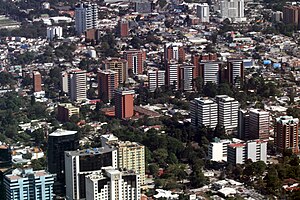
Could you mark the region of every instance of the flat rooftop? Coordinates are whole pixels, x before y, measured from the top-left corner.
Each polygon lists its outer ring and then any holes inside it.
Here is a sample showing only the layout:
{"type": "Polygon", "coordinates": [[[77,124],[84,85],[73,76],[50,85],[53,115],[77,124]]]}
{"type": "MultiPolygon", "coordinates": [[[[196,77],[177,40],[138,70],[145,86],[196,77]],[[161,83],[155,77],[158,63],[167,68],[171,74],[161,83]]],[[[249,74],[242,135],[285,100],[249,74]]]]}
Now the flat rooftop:
{"type": "Polygon", "coordinates": [[[65,154],[67,154],[71,156],[78,156],[95,155],[102,154],[114,151],[115,149],[116,151],[116,148],[111,146],[107,146],[103,147],[90,149],[88,149],[73,151],[66,151],[65,154]]]}
{"type": "Polygon", "coordinates": [[[73,131],[60,129],[57,129],[57,130],[50,134],[49,135],[49,136],[56,137],[62,136],[73,135],[77,133],[77,131],[73,131]]]}

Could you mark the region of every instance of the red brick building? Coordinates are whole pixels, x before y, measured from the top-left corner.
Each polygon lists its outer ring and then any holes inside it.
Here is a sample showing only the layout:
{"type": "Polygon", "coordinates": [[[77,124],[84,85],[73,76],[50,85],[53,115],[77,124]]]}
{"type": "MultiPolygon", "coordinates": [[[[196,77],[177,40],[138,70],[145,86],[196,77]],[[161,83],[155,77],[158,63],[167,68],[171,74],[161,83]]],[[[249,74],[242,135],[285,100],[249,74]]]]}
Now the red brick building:
{"type": "Polygon", "coordinates": [[[114,97],[115,89],[117,89],[119,85],[118,77],[118,73],[114,71],[110,70],[106,70],[98,72],[98,94],[100,99],[104,102],[108,102],[114,97]]]}
{"type": "Polygon", "coordinates": [[[143,69],[144,63],[146,59],[146,52],[145,52],[142,50],[128,50],[124,52],[124,57],[128,62],[128,68],[130,71],[131,69],[133,74],[141,74],[143,73],[143,69]]]}
{"type": "Polygon", "coordinates": [[[131,90],[119,89],[115,91],[115,97],[114,95],[115,101],[115,116],[120,119],[125,119],[130,118],[134,116],[134,94],[135,94],[134,90],[131,90]]]}
{"type": "Polygon", "coordinates": [[[41,87],[42,79],[41,74],[37,71],[35,71],[31,74],[33,74],[33,92],[38,92],[42,91],[42,85],[41,87]]]}

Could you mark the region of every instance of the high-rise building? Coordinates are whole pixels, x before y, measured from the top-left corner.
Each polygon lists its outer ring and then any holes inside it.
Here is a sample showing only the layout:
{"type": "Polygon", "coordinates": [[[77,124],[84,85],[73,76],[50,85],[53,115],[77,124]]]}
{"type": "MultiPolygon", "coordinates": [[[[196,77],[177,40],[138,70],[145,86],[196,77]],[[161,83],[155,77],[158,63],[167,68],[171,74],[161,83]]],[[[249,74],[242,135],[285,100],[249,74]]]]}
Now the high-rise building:
{"type": "Polygon", "coordinates": [[[236,143],[232,143],[228,145],[227,152],[227,162],[233,164],[244,164],[246,160],[250,159],[254,162],[260,161],[264,161],[266,164],[267,158],[267,141],[261,140],[249,140],[251,141],[236,143]]]}
{"type": "Polygon", "coordinates": [[[105,102],[109,102],[110,100],[114,98],[114,93],[117,88],[118,88],[119,84],[118,73],[114,71],[110,70],[106,70],[98,72],[98,94],[100,99],[105,102]]]}
{"type": "Polygon", "coordinates": [[[73,151],[78,149],[79,147],[79,142],[77,134],[77,131],[72,131],[59,129],[48,135],[48,148],[47,155],[48,171],[53,174],[56,174],[55,187],[54,189],[60,193],[64,193],[65,179],[65,157],[64,152],[67,151],[73,151]]]}
{"type": "Polygon", "coordinates": [[[194,66],[192,65],[182,65],[179,69],[179,78],[178,76],[179,82],[179,89],[183,91],[190,91],[194,89],[194,74],[193,76],[194,70],[194,66]]]}
{"type": "Polygon", "coordinates": [[[118,73],[118,80],[119,84],[124,84],[128,79],[128,61],[124,59],[116,58],[107,58],[103,63],[104,69],[109,69],[114,71],[118,73]]]}
{"type": "Polygon", "coordinates": [[[220,80],[220,76],[221,64],[220,62],[204,62],[199,64],[199,70],[195,70],[199,72],[199,77],[201,77],[203,81],[204,85],[208,83],[209,82],[217,84],[219,84],[220,80]]]}
{"type": "Polygon", "coordinates": [[[75,27],[77,34],[81,35],[82,34],[86,31],[90,29],[95,29],[99,26],[97,25],[98,21],[98,5],[93,3],[81,3],[75,7],[75,27]]]}
{"type": "Polygon", "coordinates": [[[239,139],[246,140],[250,139],[249,124],[249,112],[248,110],[244,110],[240,109],[238,115],[238,137],[239,139]]]}
{"type": "Polygon", "coordinates": [[[171,62],[167,63],[166,70],[166,85],[175,87],[174,88],[174,89],[178,89],[179,87],[179,72],[180,64],[178,64],[178,62],[174,60],[170,60],[170,61],[171,62]]]}
{"type": "Polygon", "coordinates": [[[120,199],[141,200],[140,183],[140,179],[139,175],[131,171],[121,171],[108,167],[103,169],[101,172],[97,172],[86,176],[85,180],[86,186],[86,200],[112,200],[120,199]]]}
{"type": "Polygon", "coordinates": [[[192,125],[196,127],[199,126],[204,126],[212,128],[215,128],[218,122],[218,104],[213,101],[213,100],[206,98],[197,98],[190,102],[190,109],[191,121],[192,125]]]}
{"type": "Polygon", "coordinates": [[[250,109],[249,114],[249,131],[251,139],[268,139],[269,137],[269,133],[270,119],[269,112],[257,109],[250,109]]]}
{"type": "Polygon", "coordinates": [[[210,14],[209,9],[209,5],[206,3],[201,4],[197,5],[197,18],[198,16],[201,22],[205,22],[205,23],[209,22],[209,18],[210,14]]]}
{"type": "Polygon", "coordinates": [[[145,150],[144,146],[140,144],[135,142],[125,141],[119,141],[117,137],[112,134],[101,135],[101,144],[103,147],[106,146],[112,146],[116,148],[117,148],[118,154],[118,168],[123,169],[132,170],[139,174],[141,180],[141,184],[145,184],[145,150]]]}
{"type": "Polygon", "coordinates": [[[135,74],[142,74],[143,72],[143,66],[146,59],[146,53],[142,50],[128,50],[124,52],[124,57],[128,62],[128,70],[132,70],[132,73],[135,74]]]}
{"type": "Polygon", "coordinates": [[[58,26],[53,26],[55,27],[47,27],[47,39],[49,40],[53,40],[55,38],[59,39],[62,38],[62,31],[63,31],[62,27],[58,26]]]}
{"type": "Polygon", "coordinates": [[[299,120],[298,118],[294,118],[291,116],[281,116],[283,117],[276,118],[275,131],[275,145],[278,150],[282,152],[286,150],[290,150],[294,153],[299,153],[299,120]]]}
{"type": "Polygon", "coordinates": [[[62,103],[64,104],[59,104],[57,108],[57,117],[58,121],[63,122],[67,122],[71,119],[69,118],[74,115],[79,116],[80,109],[79,108],[74,106],[70,103],[62,103]]]}
{"type": "Polygon", "coordinates": [[[300,25],[300,6],[284,6],[283,11],[283,22],[286,24],[292,24],[298,26],[300,25]]]}
{"type": "Polygon", "coordinates": [[[9,168],[12,164],[12,156],[10,147],[6,145],[0,145],[0,168],[9,168]]]}
{"type": "Polygon", "coordinates": [[[240,87],[242,82],[243,82],[244,78],[244,69],[243,60],[228,60],[227,65],[226,75],[225,76],[229,83],[238,87],[240,87]]]}
{"type": "Polygon", "coordinates": [[[118,23],[118,33],[120,37],[128,37],[129,35],[129,22],[125,19],[121,19],[118,23]]]}
{"type": "Polygon", "coordinates": [[[62,86],[61,90],[65,93],[69,93],[69,89],[68,91],[69,86],[68,84],[69,80],[69,76],[68,72],[64,71],[61,73],[61,86],[62,86]]]}
{"type": "Polygon", "coordinates": [[[150,92],[154,92],[157,88],[161,88],[160,87],[165,85],[165,71],[161,70],[157,70],[157,69],[155,70],[148,70],[148,78],[149,88],[150,92]]]}
{"type": "Polygon", "coordinates": [[[121,88],[115,91],[115,116],[120,119],[125,119],[133,117],[134,113],[134,97],[135,93],[134,90],[123,89],[121,88]]]}
{"type": "Polygon", "coordinates": [[[227,161],[227,149],[229,144],[233,143],[233,141],[228,139],[220,140],[219,138],[215,138],[215,141],[210,143],[209,147],[208,148],[208,159],[212,161],[218,162],[227,161]]]}
{"type": "Polygon", "coordinates": [[[65,161],[66,193],[66,200],[77,200],[86,198],[86,187],[85,178],[86,176],[95,172],[101,172],[101,168],[111,166],[114,168],[117,168],[118,159],[117,154],[117,150],[113,147],[105,146],[105,147],[90,149],[74,151],[65,151],[65,161]]]}
{"type": "Polygon", "coordinates": [[[87,87],[86,83],[87,83],[86,75],[86,71],[84,70],[77,69],[69,72],[68,79],[68,86],[69,96],[72,102],[73,101],[80,102],[86,100],[87,96],[87,87]]]}
{"type": "Polygon", "coordinates": [[[224,128],[226,133],[236,133],[238,125],[238,118],[239,102],[232,98],[226,95],[217,95],[216,97],[216,101],[218,105],[218,123],[220,126],[224,128]]]}
{"type": "Polygon", "coordinates": [[[185,52],[184,47],[182,43],[166,43],[164,46],[164,56],[165,64],[166,64],[172,60],[174,60],[181,63],[185,61],[185,52]]]}
{"type": "Polygon", "coordinates": [[[244,10],[244,0],[222,0],[220,3],[221,15],[223,19],[225,19],[227,18],[233,21],[245,21],[244,10]]]}
{"type": "Polygon", "coordinates": [[[9,175],[5,175],[4,180],[4,185],[6,194],[5,195],[5,200],[31,200],[35,199],[44,200],[53,200],[53,193],[54,175],[48,173],[43,170],[39,171],[33,171],[33,169],[16,169],[9,175]]]}
{"type": "Polygon", "coordinates": [[[40,92],[42,91],[42,87],[41,85],[42,81],[42,77],[40,73],[41,72],[35,71],[33,71],[33,91],[36,92],[40,92]]]}

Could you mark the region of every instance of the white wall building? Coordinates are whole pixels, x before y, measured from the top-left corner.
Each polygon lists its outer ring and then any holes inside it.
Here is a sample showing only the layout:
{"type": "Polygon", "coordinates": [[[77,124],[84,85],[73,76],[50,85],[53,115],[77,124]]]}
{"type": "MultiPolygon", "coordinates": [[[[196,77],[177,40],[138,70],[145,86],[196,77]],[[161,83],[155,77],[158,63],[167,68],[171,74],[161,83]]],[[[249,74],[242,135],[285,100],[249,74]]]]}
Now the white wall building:
{"type": "Polygon", "coordinates": [[[224,128],[226,133],[234,133],[237,131],[238,123],[238,116],[239,106],[239,102],[232,98],[226,95],[217,95],[216,97],[216,101],[218,104],[218,122],[220,126],[224,128]]]}
{"type": "Polygon", "coordinates": [[[227,154],[227,162],[228,162],[232,164],[244,164],[247,159],[251,159],[253,162],[262,161],[266,162],[267,160],[267,141],[261,140],[253,140],[249,141],[240,143],[233,143],[228,145],[227,154]]]}
{"type": "Polygon", "coordinates": [[[244,0],[222,0],[220,3],[221,16],[223,20],[224,19],[228,18],[232,21],[240,22],[238,21],[244,21],[246,20],[244,14],[244,0]]]}
{"type": "Polygon", "coordinates": [[[216,62],[208,62],[206,63],[201,63],[202,66],[203,64],[203,79],[204,85],[208,83],[209,82],[216,83],[214,84],[219,84],[219,79],[220,73],[219,75],[220,69],[220,63],[216,62]]]}
{"type": "Polygon", "coordinates": [[[194,66],[189,65],[185,65],[180,68],[181,72],[180,70],[180,75],[181,77],[179,78],[181,82],[180,84],[181,86],[180,90],[181,89],[185,91],[189,91],[193,90],[193,76],[194,66]]]}
{"type": "Polygon", "coordinates": [[[62,27],[58,26],[53,26],[55,27],[47,27],[47,39],[49,40],[53,40],[55,38],[59,39],[62,38],[63,31],[62,27]]]}
{"type": "Polygon", "coordinates": [[[215,128],[218,122],[218,104],[211,99],[205,98],[196,98],[195,100],[191,101],[190,108],[190,113],[192,122],[191,122],[193,126],[205,126],[213,128],[215,128]]]}
{"type": "Polygon", "coordinates": [[[73,101],[80,102],[86,100],[87,96],[87,87],[86,82],[87,84],[86,72],[85,70],[75,69],[77,70],[73,70],[68,73],[68,88],[69,96],[72,102],[73,101]]]}
{"type": "Polygon", "coordinates": [[[141,196],[140,179],[139,175],[135,174],[134,172],[126,171],[120,171],[109,167],[107,168],[103,168],[102,172],[93,173],[86,176],[85,180],[86,186],[85,184],[86,190],[86,200],[113,200],[117,199],[124,200],[140,200],[141,196]]]}
{"type": "Polygon", "coordinates": [[[209,160],[219,162],[226,161],[227,161],[227,146],[232,143],[232,140],[223,140],[215,139],[215,142],[211,142],[208,148],[208,159],[211,159],[209,160]]]}
{"type": "Polygon", "coordinates": [[[203,22],[208,23],[209,21],[210,12],[209,9],[209,5],[206,3],[201,4],[197,5],[197,17],[199,17],[202,23],[203,22]]]}
{"type": "Polygon", "coordinates": [[[178,84],[179,66],[180,66],[177,62],[173,62],[173,61],[172,59],[170,64],[168,64],[167,76],[169,85],[171,86],[175,86],[175,89],[178,89],[178,86],[179,82],[178,84]]]}
{"type": "Polygon", "coordinates": [[[161,70],[149,70],[148,73],[148,80],[149,88],[150,92],[154,92],[157,88],[159,88],[164,85],[165,85],[165,71],[161,70]]]}
{"type": "Polygon", "coordinates": [[[98,8],[97,4],[93,4],[89,3],[88,4],[84,3],[80,3],[75,9],[75,27],[77,34],[81,35],[82,34],[87,30],[95,28],[97,28],[98,16],[98,8]]]}
{"type": "Polygon", "coordinates": [[[85,180],[85,176],[86,176],[95,172],[101,172],[102,167],[112,166],[113,168],[117,168],[118,162],[117,149],[113,147],[105,146],[106,147],[99,148],[74,151],[65,151],[65,171],[66,193],[66,200],[75,200],[84,199],[86,196],[85,180]]]}

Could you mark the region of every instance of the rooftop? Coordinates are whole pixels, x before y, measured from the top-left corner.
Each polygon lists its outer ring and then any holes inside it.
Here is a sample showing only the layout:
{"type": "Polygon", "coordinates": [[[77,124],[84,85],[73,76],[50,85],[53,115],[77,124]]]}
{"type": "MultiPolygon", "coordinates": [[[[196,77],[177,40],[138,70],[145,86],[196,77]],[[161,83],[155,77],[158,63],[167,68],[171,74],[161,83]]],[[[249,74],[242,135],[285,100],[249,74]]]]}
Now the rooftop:
{"type": "Polygon", "coordinates": [[[50,136],[54,136],[52,137],[59,136],[73,135],[77,133],[77,131],[73,131],[60,129],[57,129],[57,130],[50,134],[48,135],[50,136]]]}
{"type": "Polygon", "coordinates": [[[115,149],[116,151],[116,148],[111,146],[107,146],[103,147],[90,149],[88,149],[73,151],[66,151],[65,154],[71,156],[78,156],[95,155],[102,154],[114,151],[115,149]]]}

